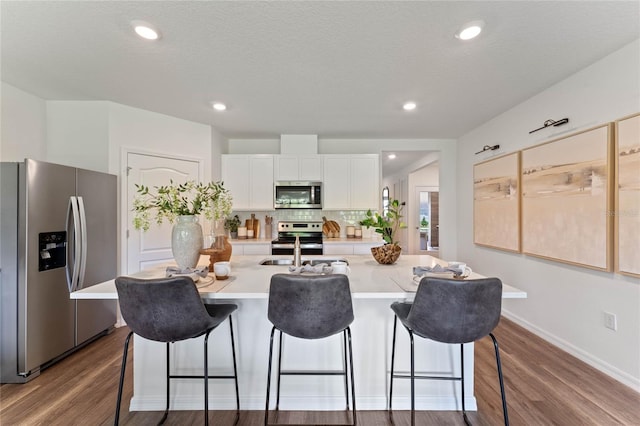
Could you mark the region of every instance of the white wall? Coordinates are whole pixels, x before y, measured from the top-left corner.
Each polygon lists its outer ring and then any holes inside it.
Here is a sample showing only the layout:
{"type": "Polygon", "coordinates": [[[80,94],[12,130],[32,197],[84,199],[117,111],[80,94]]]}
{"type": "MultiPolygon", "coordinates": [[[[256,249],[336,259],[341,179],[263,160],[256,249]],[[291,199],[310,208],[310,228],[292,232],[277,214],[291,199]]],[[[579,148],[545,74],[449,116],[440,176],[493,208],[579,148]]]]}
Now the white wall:
{"type": "Polygon", "coordinates": [[[0,161],[20,162],[27,158],[39,160],[46,160],[47,151],[46,146],[46,104],[44,100],[3,82],[0,87],[0,161]]]}
{"type": "Polygon", "coordinates": [[[108,129],[109,125],[108,114],[109,103],[104,101],[47,101],[47,160],[54,163],[104,172],[109,172],[109,133],[108,129]]]}
{"type": "Polygon", "coordinates": [[[600,272],[552,261],[475,246],[473,242],[473,165],[492,156],[517,151],[549,139],[612,121],[640,110],[640,39],[597,62],[461,137],[458,146],[458,259],[465,261],[481,274],[499,277],[505,282],[528,292],[528,298],[524,300],[507,300],[503,306],[507,315],[534,332],[622,382],[640,391],[640,280],[611,273],[600,272]],[[558,120],[567,116],[570,120],[567,125],[549,128],[529,135],[529,131],[539,127],[548,119],[558,120]],[[617,314],[618,331],[604,328],[603,311],[617,314]],[[479,155],[474,154],[486,144],[492,145],[498,143],[501,150],[479,155]]]}
{"type": "Polygon", "coordinates": [[[116,103],[109,103],[109,149],[110,163],[113,173],[123,172],[117,168],[123,167],[120,160],[124,148],[144,152],[151,152],[169,156],[195,158],[204,160],[205,169],[202,178],[206,180],[210,179],[211,173],[211,143],[212,139],[210,126],[201,124],[116,103]]]}

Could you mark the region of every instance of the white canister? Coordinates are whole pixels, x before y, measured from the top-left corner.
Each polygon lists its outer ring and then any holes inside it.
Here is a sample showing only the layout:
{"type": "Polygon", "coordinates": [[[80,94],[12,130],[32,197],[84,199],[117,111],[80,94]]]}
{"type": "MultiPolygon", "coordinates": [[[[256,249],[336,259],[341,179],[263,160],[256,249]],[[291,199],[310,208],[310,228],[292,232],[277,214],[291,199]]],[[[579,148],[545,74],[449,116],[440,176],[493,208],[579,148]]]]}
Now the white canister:
{"type": "Polygon", "coordinates": [[[355,226],[350,225],[346,227],[346,232],[347,238],[354,238],[355,236],[355,226]]]}
{"type": "Polygon", "coordinates": [[[238,227],[238,239],[246,239],[247,237],[247,228],[245,227],[238,227]]]}

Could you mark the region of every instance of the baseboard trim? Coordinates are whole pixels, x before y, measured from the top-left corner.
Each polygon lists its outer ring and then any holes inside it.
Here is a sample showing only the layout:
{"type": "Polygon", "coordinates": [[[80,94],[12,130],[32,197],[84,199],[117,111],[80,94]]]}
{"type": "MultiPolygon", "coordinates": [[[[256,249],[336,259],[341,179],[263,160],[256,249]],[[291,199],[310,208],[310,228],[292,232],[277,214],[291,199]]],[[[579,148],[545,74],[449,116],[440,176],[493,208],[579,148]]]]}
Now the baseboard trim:
{"type": "Polygon", "coordinates": [[[506,318],[512,321],[557,347],[568,353],[623,384],[640,393],[640,379],[632,376],[583,350],[560,338],[540,328],[507,310],[503,310],[502,315],[506,318]]]}
{"type": "MultiPolygon", "coordinates": [[[[281,397],[280,410],[287,411],[340,411],[345,409],[345,397],[328,397],[320,398],[316,396],[306,396],[304,397],[281,397]]],[[[460,400],[454,397],[424,397],[416,396],[416,410],[458,411],[462,409],[460,400]]],[[[129,411],[163,411],[165,407],[165,399],[156,396],[144,397],[134,397],[130,401],[129,411]]],[[[203,410],[203,405],[202,395],[195,396],[171,397],[170,410],[180,411],[185,410],[203,410]]],[[[357,411],[382,410],[387,410],[387,397],[357,397],[356,402],[357,411]]],[[[235,399],[231,397],[209,397],[209,410],[235,410],[235,399]]],[[[264,410],[264,397],[249,397],[240,399],[241,410],[264,410]]],[[[406,396],[394,397],[393,410],[409,410],[411,406],[410,398],[406,396]]],[[[465,397],[465,407],[467,411],[477,411],[477,403],[475,397],[465,397]]]]}

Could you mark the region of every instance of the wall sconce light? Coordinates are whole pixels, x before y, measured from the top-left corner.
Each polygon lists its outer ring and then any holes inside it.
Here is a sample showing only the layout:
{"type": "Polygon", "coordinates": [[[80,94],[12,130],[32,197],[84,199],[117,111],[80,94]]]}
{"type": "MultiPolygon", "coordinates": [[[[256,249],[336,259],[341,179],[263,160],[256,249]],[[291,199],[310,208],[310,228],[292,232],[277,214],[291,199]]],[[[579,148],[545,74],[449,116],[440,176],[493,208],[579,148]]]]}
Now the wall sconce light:
{"type": "Polygon", "coordinates": [[[475,153],[476,155],[489,150],[495,150],[500,148],[500,146],[501,145],[497,144],[492,146],[488,145],[485,145],[482,149],[482,150],[475,153]]]}
{"type": "Polygon", "coordinates": [[[565,124],[569,122],[569,118],[564,118],[562,119],[557,121],[550,119],[549,119],[544,122],[542,127],[533,130],[529,132],[529,134],[533,133],[537,131],[541,130],[550,126],[555,126],[553,127],[559,126],[565,124]]]}

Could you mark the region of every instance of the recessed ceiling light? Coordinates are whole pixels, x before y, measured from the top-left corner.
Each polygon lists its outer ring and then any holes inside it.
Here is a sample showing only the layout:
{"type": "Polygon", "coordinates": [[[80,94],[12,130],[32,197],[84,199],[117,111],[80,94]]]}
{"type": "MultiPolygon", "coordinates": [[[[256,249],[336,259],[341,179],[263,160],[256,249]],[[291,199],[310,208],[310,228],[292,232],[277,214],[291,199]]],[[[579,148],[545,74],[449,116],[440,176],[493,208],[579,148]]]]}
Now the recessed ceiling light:
{"type": "Polygon", "coordinates": [[[144,21],[135,20],[131,23],[134,29],[134,30],[139,36],[148,40],[156,40],[160,38],[160,32],[156,29],[150,24],[144,21]]]}
{"type": "Polygon", "coordinates": [[[415,102],[407,102],[403,105],[403,109],[407,111],[411,111],[415,109],[417,105],[416,104],[415,102]]]}
{"type": "Polygon", "coordinates": [[[388,159],[394,159],[396,158],[396,154],[389,154],[388,157],[388,159]]]}
{"type": "Polygon", "coordinates": [[[212,103],[212,106],[215,110],[220,111],[225,111],[227,107],[226,106],[225,104],[219,102],[216,102],[212,103]]]}
{"type": "Polygon", "coordinates": [[[473,21],[466,24],[455,34],[456,38],[463,40],[468,40],[472,39],[476,37],[480,34],[482,30],[484,25],[484,21],[478,20],[480,21],[473,21]]]}

